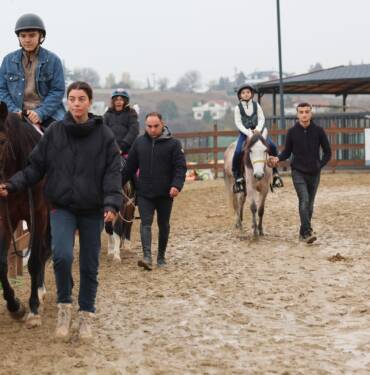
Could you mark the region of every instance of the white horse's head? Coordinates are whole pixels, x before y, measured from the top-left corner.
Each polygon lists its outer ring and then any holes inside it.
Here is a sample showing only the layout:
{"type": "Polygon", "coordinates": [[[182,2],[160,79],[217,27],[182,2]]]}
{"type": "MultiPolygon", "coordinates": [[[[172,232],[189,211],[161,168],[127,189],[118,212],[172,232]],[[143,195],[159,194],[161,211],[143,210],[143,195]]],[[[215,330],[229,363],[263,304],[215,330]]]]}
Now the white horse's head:
{"type": "Polygon", "coordinates": [[[252,169],[254,177],[258,180],[260,180],[264,177],[266,164],[268,159],[268,155],[269,147],[263,135],[259,132],[255,132],[253,136],[249,140],[245,150],[246,152],[246,162],[247,168],[252,169]]]}

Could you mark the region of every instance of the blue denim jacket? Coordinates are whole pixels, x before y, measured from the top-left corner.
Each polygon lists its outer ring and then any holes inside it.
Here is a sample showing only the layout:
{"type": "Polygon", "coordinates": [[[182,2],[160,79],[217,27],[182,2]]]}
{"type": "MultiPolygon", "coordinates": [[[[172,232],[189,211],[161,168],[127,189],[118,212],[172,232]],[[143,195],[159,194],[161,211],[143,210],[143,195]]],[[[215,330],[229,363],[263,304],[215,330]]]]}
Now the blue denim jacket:
{"type": "MultiPolygon", "coordinates": [[[[34,110],[39,115],[41,122],[51,117],[56,120],[62,120],[65,113],[65,109],[62,102],[65,91],[65,85],[64,74],[61,60],[53,53],[41,47],[39,48],[38,63],[36,69],[36,88],[41,99],[41,105],[34,110]]],[[[22,112],[25,81],[24,71],[22,63],[22,48],[5,56],[0,67],[0,100],[6,103],[10,112],[22,112]]]]}

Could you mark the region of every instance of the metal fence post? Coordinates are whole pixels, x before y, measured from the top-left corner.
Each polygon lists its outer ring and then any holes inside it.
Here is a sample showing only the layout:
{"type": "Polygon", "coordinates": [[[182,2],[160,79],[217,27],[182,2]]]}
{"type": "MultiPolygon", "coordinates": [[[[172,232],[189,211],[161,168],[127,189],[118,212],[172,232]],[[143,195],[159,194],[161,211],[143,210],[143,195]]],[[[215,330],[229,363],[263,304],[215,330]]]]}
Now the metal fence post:
{"type": "Polygon", "coordinates": [[[214,170],[215,178],[218,178],[218,129],[217,122],[215,122],[213,128],[213,145],[214,163],[214,170]]]}

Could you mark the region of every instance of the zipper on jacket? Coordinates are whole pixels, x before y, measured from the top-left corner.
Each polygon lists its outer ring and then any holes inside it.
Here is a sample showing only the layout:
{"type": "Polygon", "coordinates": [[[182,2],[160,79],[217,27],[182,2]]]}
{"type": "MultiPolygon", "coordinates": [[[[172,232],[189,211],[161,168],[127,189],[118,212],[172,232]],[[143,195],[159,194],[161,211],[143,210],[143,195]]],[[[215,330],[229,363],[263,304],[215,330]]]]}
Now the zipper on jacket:
{"type": "Polygon", "coordinates": [[[153,173],[153,169],[152,171],[153,165],[153,159],[154,153],[155,139],[152,139],[151,157],[150,168],[150,174],[152,177],[153,173]]]}

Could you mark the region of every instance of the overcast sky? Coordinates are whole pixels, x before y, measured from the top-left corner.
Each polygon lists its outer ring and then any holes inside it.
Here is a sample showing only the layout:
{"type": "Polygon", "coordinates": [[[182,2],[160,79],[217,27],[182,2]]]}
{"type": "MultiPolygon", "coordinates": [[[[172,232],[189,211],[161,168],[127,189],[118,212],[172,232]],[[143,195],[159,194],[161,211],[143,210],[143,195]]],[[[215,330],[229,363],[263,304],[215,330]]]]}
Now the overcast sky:
{"type": "MultiPolygon", "coordinates": [[[[47,30],[47,37],[44,46],[59,55],[69,68],[82,67],[93,67],[101,76],[103,85],[107,75],[111,72],[119,78],[123,71],[129,72],[132,79],[145,82],[147,77],[168,77],[172,85],[185,71],[194,69],[201,72],[204,83],[222,76],[232,76],[236,68],[247,74],[256,70],[278,70],[276,0],[104,0],[62,0],[1,0],[0,45],[0,58],[18,47],[13,26],[20,15],[30,12],[39,14],[44,20],[47,30]]],[[[325,68],[345,64],[370,63],[370,0],[280,0],[282,29],[283,71],[299,73],[306,72],[310,65],[319,61],[325,68]]]]}

